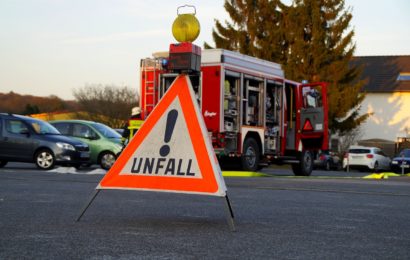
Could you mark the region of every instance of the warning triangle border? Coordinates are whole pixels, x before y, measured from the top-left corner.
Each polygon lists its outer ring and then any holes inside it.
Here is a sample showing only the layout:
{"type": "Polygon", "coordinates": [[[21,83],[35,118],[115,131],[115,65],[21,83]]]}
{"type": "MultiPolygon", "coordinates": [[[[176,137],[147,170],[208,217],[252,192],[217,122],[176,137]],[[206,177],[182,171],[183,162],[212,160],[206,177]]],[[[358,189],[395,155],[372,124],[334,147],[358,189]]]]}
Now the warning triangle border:
{"type": "Polygon", "coordinates": [[[175,80],[171,86],[153,110],[137,133],[124,150],[115,163],[98,185],[96,189],[112,189],[139,190],[182,193],[199,194],[221,196],[225,196],[227,191],[222,174],[209,138],[203,119],[196,102],[194,93],[188,76],[184,75],[180,75],[175,80]],[[176,98],[178,98],[180,103],[182,112],[192,144],[196,159],[203,178],[188,178],[161,176],[125,174],[121,172],[133,154],[140,146],[143,141],[150,133],[150,132],[176,98]],[[138,185],[133,184],[135,181],[138,185]]]}

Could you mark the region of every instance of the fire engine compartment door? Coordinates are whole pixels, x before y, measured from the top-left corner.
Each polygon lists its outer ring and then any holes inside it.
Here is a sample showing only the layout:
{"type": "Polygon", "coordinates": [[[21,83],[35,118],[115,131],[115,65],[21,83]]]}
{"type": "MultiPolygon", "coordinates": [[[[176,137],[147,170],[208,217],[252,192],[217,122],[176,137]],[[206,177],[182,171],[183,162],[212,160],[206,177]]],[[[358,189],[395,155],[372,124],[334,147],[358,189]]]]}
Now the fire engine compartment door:
{"type": "Polygon", "coordinates": [[[296,149],[296,115],[297,105],[296,98],[297,85],[289,83],[285,83],[285,97],[286,103],[285,112],[286,116],[284,117],[286,122],[286,141],[285,145],[286,149],[288,149],[292,150],[296,149]]]}
{"type": "Polygon", "coordinates": [[[302,85],[300,89],[301,93],[302,100],[302,104],[300,110],[300,129],[303,134],[316,133],[320,133],[324,131],[324,112],[322,94],[322,85],[310,85],[302,85]]]}

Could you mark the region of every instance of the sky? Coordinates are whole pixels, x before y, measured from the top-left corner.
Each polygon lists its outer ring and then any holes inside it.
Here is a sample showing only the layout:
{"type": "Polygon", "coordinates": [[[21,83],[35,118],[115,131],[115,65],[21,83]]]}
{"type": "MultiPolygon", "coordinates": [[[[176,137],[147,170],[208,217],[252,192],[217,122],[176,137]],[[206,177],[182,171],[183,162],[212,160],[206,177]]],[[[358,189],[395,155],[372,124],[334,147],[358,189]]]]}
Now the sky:
{"type": "MultiPolygon", "coordinates": [[[[139,65],[142,58],[149,57],[155,52],[168,50],[169,44],[175,42],[171,30],[172,24],[177,15],[177,7],[187,4],[196,6],[196,16],[201,25],[201,33],[194,43],[202,47],[204,42],[213,43],[211,34],[215,19],[223,21],[229,18],[223,6],[224,0],[187,0],[183,1],[171,0],[144,1],[140,0],[0,0],[0,93],[12,92],[40,96],[55,95],[63,99],[73,99],[73,89],[95,84],[123,86],[139,89],[139,65]]],[[[410,55],[410,0],[345,0],[347,6],[352,8],[353,19],[350,28],[355,30],[356,56],[383,55],[410,55]]],[[[285,0],[289,4],[292,0],[285,0]]]]}

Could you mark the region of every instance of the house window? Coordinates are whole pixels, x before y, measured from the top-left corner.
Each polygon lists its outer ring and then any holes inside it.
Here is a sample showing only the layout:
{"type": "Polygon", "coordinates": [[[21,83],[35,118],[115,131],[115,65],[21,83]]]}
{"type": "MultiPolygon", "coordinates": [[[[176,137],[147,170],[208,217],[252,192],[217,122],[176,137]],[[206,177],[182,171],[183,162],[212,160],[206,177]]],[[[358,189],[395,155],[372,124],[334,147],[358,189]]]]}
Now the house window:
{"type": "Polygon", "coordinates": [[[410,72],[403,72],[399,74],[397,78],[397,81],[410,81],[410,72]]]}

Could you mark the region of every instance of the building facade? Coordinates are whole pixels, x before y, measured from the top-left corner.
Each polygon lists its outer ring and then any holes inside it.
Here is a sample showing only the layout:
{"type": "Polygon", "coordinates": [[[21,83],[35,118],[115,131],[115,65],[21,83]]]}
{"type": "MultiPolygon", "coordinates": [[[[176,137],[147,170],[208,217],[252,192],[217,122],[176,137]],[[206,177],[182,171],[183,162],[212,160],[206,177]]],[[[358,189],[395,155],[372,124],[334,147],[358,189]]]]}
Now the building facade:
{"type": "Polygon", "coordinates": [[[409,137],[410,133],[410,55],[403,56],[375,56],[355,57],[352,64],[362,66],[363,71],[361,79],[367,80],[362,91],[366,93],[366,97],[361,106],[361,113],[371,113],[368,119],[361,127],[362,139],[366,140],[371,139],[381,139],[395,142],[402,137],[409,137]]]}

